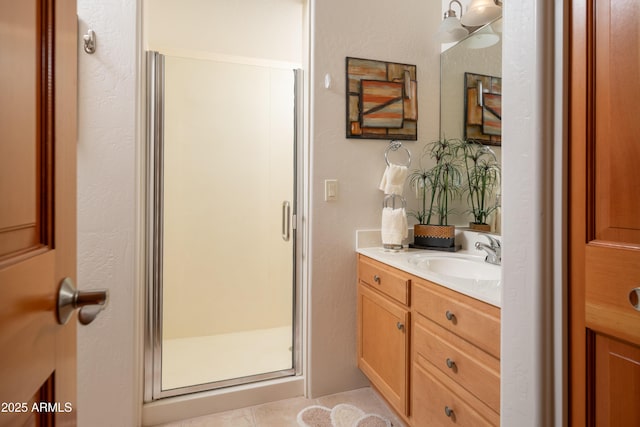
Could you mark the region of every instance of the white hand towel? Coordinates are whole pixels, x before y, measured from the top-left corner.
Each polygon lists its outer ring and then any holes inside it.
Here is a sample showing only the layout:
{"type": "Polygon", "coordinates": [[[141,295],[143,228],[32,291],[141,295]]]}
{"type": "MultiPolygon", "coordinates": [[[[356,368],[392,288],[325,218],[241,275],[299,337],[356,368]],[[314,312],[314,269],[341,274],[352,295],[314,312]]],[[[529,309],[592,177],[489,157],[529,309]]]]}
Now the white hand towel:
{"type": "Polygon", "coordinates": [[[386,168],[379,187],[385,194],[390,194],[403,195],[404,184],[407,176],[407,167],[394,164],[389,164],[386,168]]]}
{"type": "Polygon", "coordinates": [[[493,212],[492,225],[492,230],[494,233],[501,234],[501,208],[497,207],[495,211],[493,212]]]}
{"type": "Polygon", "coordinates": [[[408,224],[405,209],[403,208],[394,209],[390,207],[384,207],[382,212],[381,235],[383,244],[399,245],[402,244],[402,240],[406,238],[408,234],[408,224]]]}

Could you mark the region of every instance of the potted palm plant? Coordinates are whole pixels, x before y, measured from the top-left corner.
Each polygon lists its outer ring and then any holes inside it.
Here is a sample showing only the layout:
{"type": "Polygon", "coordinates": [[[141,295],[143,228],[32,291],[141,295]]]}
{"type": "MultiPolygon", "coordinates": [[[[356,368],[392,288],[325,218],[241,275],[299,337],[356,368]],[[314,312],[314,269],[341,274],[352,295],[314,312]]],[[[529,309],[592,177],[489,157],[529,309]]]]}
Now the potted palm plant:
{"type": "Polygon", "coordinates": [[[491,231],[491,227],[488,223],[488,218],[495,210],[499,208],[499,201],[494,195],[494,190],[500,183],[501,169],[494,152],[488,147],[477,143],[473,141],[465,141],[459,147],[462,151],[464,160],[463,163],[466,176],[466,184],[464,187],[469,205],[469,212],[474,219],[470,223],[470,228],[482,231],[491,231]]]}
{"type": "Polygon", "coordinates": [[[462,165],[460,159],[457,154],[463,141],[459,140],[442,138],[434,141],[426,146],[420,160],[420,165],[428,157],[434,162],[433,166],[414,170],[409,176],[411,186],[415,188],[421,202],[419,210],[408,212],[419,222],[414,227],[414,246],[424,248],[447,250],[455,250],[455,227],[448,224],[448,216],[451,211],[450,202],[459,196],[461,187],[462,175],[461,171],[462,165]]]}

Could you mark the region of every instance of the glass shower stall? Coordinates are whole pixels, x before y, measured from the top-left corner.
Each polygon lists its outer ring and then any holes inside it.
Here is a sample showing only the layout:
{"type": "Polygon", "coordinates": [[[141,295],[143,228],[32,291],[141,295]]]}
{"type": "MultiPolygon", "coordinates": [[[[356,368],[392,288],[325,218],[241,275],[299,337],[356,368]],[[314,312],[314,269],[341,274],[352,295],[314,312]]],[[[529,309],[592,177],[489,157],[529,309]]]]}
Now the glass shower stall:
{"type": "Polygon", "coordinates": [[[163,55],[156,52],[147,52],[147,222],[147,266],[145,373],[145,400],[150,401],[166,397],[300,374],[300,297],[296,258],[299,236],[297,232],[299,156],[298,147],[301,118],[301,71],[274,66],[163,55]]]}

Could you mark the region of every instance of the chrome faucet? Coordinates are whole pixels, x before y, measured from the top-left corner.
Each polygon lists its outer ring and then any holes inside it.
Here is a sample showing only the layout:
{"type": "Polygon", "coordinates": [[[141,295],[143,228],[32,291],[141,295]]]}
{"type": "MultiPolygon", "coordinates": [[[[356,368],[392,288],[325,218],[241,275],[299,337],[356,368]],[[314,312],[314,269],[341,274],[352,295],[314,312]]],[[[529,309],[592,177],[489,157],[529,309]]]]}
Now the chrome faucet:
{"type": "Polygon", "coordinates": [[[481,234],[489,240],[489,244],[484,243],[479,241],[475,243],[475,248],[480,250],[484,250],[487,254],[485,261],[492,264],[499,265],[501,264],[501,246],[500,241],[495,238],[491,236],[486,234],[481,234]]]}

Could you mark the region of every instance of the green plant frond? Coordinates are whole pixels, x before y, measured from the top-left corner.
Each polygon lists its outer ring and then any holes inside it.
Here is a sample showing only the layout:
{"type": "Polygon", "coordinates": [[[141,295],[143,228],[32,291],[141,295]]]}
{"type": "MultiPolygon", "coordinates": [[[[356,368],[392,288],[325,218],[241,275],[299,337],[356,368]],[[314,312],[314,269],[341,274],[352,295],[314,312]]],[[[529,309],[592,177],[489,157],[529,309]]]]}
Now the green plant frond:
{"type": "Polygon", "coordinates": [[[465,185],[466,199],[470,206],[468,211],[473,217],[475,222],[482,223],[486,223],[487,216],[494,212],[497,207],[497,203],[493,200],[494,189],[500,184],[500,176],[501,170],[495,154],[491,148],[478,143],[474,141],[465,141],[462,146],[464,154],[463,159],[466,182],[465,185]]]}
{"type": "Polygon", "coordinates": [[[411,174],[409,177],[409,182],[411,187],[416,188],[417,188],[418,185],[423,186],[427,178],[424,175],[420,174],[411,174]]]}
{"type": "Polygon", "coordinates": [[[500,172],[501,169],[499,164],[495,162],[495,160],[480,158],[477,163],[478,167],[486,170],[490,170],[496,172],[500,172]]]}
{"type": "Polygon", "coordinates": [[[426,212],[416,211],[410,210],[412,211],[407,212],[407,215],[417,220],[419,224],[424,224],[425,216],[426,218],[426,212]]]}
{"type": "Polygon", "coordinates": [[[442,225],[447,224],[447,216],[452,210],[449,205],[451,201],[459,197],[464,189],[463,168],[466,162],[465,157],[460,155],[470,150],[471,145],[462,140],[441,138],[433,141],[424,146],[423,153],[420,159],[421,168],[414,170],[409,177],[410,185],[417,190],[421,204],[421,209],[411,212],[411,216],[416,219],[422,224],[432,224],[432,219],[442,225]],[[423,162],[426,158],[430,159],[432,164],[427,168],[423,168],[423,162]]]}

